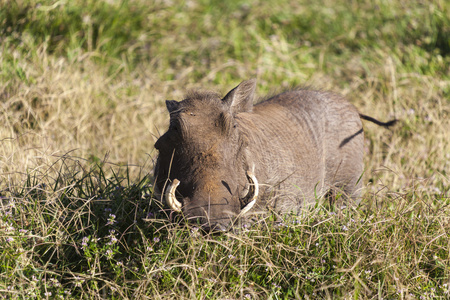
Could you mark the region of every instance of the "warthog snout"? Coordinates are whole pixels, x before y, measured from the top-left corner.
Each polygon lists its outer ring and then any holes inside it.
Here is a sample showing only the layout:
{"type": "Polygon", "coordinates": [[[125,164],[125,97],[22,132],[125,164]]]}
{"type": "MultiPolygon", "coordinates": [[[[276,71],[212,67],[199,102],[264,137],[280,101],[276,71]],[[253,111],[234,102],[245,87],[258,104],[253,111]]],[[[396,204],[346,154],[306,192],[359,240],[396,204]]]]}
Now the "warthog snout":
{"type": "MultiPolygon", "coordinates": [[[[219,199],[211,200],[211,193],[206,197],[200,196],[195,193],[190,197],[184,197],[180,195],[181,200],[177,200],[177,188],[181,183],[178,179],[174,179],[167,187],[164,194],[165,201],[172,210],[179,213],[184,212],[189,220],[203,224],[202,227],[205,231],[223,231],[239,217],[244,215],[253,207],[257,200],[259,191],[259,186],[256,177],[251,171],[247,171],[248,185],[243,196],[239,198],[237,190],[234,194],[230,193],[230,200],[223,198],[221,202],[219,199]],[[229,204],[239,201],[242,205],[238,210],[229,210],[235,206],[229,204]],[[194,202],[190,199],[196,199],[194,202]]],[[[226,182],[222,182],[223,186],[230,192],[229,186],[226,182]]]]}

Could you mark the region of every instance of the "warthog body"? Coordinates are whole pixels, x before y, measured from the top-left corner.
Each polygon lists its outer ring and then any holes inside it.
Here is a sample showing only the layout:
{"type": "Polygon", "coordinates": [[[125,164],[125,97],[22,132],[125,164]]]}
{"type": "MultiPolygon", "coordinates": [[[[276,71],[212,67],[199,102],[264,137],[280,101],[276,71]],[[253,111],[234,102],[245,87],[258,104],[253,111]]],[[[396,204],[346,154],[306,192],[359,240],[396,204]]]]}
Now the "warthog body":
{"type": "Polygon", "coordinates": [[[329,92],[306,90],[295,90],[280,94],[253,106],[255,80],[243,81],[223,98],[212,92],[191,92],[184,101],[165,101],[170,115],[170,126],[167,132],[159,138],[155,145],[159,152],[155,170],[156,187],[166,199],[171,208],[182,213],[188,218],[198,220],[206,229],[226,230],[242,212],[248,210],[256,203],[253,210],[270,207],[282,213],[299,211],[302,207],[329,192],[339,191],[349,199],[357,202],[361,192],[361,176],[363,172],[363,133],[361,117],[384,126],[390,126],[394,122],[382,123],[358,113],[356,108],[339,95],[329,92]]]}

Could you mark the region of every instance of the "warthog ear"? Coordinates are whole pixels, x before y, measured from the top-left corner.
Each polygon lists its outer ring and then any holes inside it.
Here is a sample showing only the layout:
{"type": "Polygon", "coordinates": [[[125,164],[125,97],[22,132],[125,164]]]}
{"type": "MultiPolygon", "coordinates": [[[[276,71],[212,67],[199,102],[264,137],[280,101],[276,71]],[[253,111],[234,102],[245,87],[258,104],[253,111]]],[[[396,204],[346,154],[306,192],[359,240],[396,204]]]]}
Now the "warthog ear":
{"type": "Polygon", "coordinates": [[[169,112],[170,113],[177,110],[179,107],[179,102],[178,102],[175,100],[166,100],[166,106],[169,112]]]}
{"type": "Polygon", "coordinates": [[[246,81],[241,82],[238,86],[231,90],[223,99],[223,103],[229,107],[231,113],[234,115],[241,112],[248,112],[252,110],[253,104],[253,99],[256,86],[256,79],[251,79],[246,81]]]}

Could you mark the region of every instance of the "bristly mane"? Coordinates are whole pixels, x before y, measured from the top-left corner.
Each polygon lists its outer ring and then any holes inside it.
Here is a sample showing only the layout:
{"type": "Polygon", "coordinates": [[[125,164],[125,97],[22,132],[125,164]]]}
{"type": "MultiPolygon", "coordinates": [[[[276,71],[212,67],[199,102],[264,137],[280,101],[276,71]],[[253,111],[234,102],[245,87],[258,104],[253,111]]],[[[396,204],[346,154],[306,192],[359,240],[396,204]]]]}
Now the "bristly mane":
{"type": "Polygon", "coordinates": [[[189,90],[185,95],[185,99],[198,99],[207,100],[215,99],[219,98],[219,99],[223,98],[217,93],[212,91],[198,90],[189,90]]]}
{"type": "Polygon", "coordinates": [[[266,95],[262,97],[256,97],[256,100],[253,102],[256,104],[260,104],[258,103],[264,102],[271,99],[276,96],[278,96],[282,94],[297,91],[316,91],[320,92],[323,90],[319,89],[315,89],[313,86],[309,85],[301,85],[299,86],[292,86],[285,89],[279,90],[281,89],[273,89],[266,95]]]}

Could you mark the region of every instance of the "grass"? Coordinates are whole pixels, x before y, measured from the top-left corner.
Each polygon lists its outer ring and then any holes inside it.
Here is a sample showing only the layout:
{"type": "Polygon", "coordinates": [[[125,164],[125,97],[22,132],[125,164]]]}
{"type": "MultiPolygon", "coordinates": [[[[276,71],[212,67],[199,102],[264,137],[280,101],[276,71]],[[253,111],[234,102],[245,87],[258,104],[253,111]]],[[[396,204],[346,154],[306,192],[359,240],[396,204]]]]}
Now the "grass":
{"type": "Polygon", "coordinates": [[[447,299],[450,292],[449,192],[450,186],[450,6],[444,1],[283,1],[275,6],[265,1],[35,1],[0,1],[0,252],[0,298],[9,299],[148,299],[447,299]],[[220,235],[201,235],[196,227],[180,226],[152,195],[152,169],[156,153],[152,145],[169,124],[164,102],[166,98],[180,100],[187,89],[213,89],[223,93],[251,76],[258,79],[257,95],[261,96],[301,84],[343,93],[361,112],[382,120],[396,117],[402,121],[392,131],[365,122],[366,147],[363,201],[359,207],[344,210],[331,206],[317,206],[299,216],[284,216],[284,222],[274,222],[271,216],[254,225],[220,235]]]}

